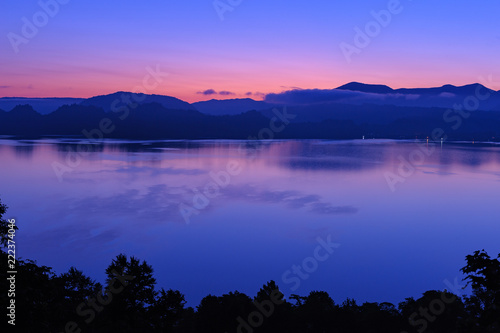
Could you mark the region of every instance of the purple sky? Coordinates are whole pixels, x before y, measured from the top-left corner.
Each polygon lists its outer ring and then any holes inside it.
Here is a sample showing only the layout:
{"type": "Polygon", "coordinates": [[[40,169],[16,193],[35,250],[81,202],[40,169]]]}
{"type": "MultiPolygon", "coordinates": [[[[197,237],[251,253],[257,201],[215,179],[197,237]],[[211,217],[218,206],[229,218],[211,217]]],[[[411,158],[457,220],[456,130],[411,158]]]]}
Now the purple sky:
{"type": "Polygon", "coordinates": [[[296,1],[232,0],[233,6],[228,1],[198,0],[187,1],[151,0],[146,2],[46,0],[0,1],[0,96],[51,97],[88,97],[122,90],[171,95],[190,102],[215,98],[262,98],[264,94],[296,88],[334,88],[350,81],[386,84],[394,88],[439,86],[447,83],[461,85],[478,82],[496,90],[500,88],[480,79],[492,75],[494,81],[500,81],[500,34],[497,17],[500,7],[498,1],[486,0],[480,4],[458,1],[386,1],[296,1]],[[215,94],[201,94],[211,88],[215,94]]]}

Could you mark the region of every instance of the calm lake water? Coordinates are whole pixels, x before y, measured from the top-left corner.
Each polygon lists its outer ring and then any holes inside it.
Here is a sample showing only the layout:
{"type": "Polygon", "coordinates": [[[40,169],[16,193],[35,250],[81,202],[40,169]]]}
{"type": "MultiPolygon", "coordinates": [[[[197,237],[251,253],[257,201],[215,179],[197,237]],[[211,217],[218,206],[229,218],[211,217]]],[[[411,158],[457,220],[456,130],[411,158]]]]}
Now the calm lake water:
{"type": "Polygon", "coordinates": [[[177,289],[184,293],[190,306],[195,306],[208,294],[220,295],[235,290],[254,296],[263,283],[274,279],[285,294],[307,295],[311,290],[325,290],[338,303],[349,297],[359,301],[398,302],[431,289],[451,289],[447,283],[463,277],[458,270],[465,265],[465,256],[483,248],[495,257],[500,251],[500,146],[448,143],[442,146],[425,143],[378,140],[341,141],[279,141],[254,143],[243,141],[110,141],[97,145],[83,145],[75,140],[55,140],[19,141],[0,139],[0,197],[10,207],[6,217],[15,218],[20,229],[16,235],[17,255],[53,267],[58,274],[74,265],[99,281],[104,282],[104,270],[117,254],[123,253],[143,259],[153,266],[159,287],[177,289]]]}

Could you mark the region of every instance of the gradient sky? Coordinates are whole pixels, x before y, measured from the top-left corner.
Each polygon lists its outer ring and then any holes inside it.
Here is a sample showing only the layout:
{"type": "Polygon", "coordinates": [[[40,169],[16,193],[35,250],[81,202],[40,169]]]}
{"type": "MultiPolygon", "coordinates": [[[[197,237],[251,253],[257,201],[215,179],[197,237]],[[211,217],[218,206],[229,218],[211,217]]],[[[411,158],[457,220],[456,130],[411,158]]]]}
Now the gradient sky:
{"type": "MultiPolygon", "coordinates": [[[[170,95],[191,102],[216,98],[240,98],[244,97],[261,98],[261,93],[280,92],[294,87],[330,89],[351,81],[386,84],[394,88],[440,86],[448,83],[458,85],[480,82],[496,90],[500,89],[479,79],[491,75],[500,82],[500,32],[498,21],[500,2],[493,0],[477,2],[454,0],[429,1],[423,0],[400,0],[401,13],[393,15],[391,22],[372,38],[370,44],[352,56],[352,62],[347,62],[340,48],[342,42],[354,44],[355,26],[363,30],[368,22],[375,20],[369,12],[387,9],[389,0],[327,1],[244,0],[231,11],[225,12],[221,21],[212,0],[84,1],[64,0],[57,13],[19,46],[16,54],[9,38],[9,32],[22,36],[23,16],[33,23],[33,16],[43,19],[39,2],[35,0],[12,1],[0,0],[0,97],[88,97],[122,90],[131,92],[138,86],[142,92],[170,95]],[[142,85],[148,66],[169,74],[157,87],[148,89],[142,85]],[[198,93],[210,89],[235,93],[228,95],[198,93]]],[[[41,0],[42,4],[56,0],[41,0]]]]}

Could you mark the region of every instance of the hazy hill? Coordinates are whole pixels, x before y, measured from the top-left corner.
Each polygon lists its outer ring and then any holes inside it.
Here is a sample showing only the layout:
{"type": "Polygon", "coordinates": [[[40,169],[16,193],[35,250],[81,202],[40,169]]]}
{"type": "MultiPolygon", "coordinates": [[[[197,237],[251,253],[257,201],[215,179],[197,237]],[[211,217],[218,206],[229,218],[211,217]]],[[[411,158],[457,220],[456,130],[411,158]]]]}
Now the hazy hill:
{"type": "Polygon", "coordinates": [[[219,100],[213,99],[208,101],[196,102],[192,104],[197,110],[203,113],[214,115],[232,115],[239,114],[244,112],[253,110],[258,111],[269,109],[275,105],[261,101],[256,101],[249,98],[244,99],[237,99],[219,100]]]}
{"type": "MultiPolygon", "coordinates": [[[[286,105],[286,112],[292,116],[284,130],[273,134],[275,138],[344,139],[365,137],[392,138],[410,138],[430,136],[435,128],[443,128],[450,139],[477,140],[498,140],[500,136],[500,93],[478,84],[459,86],[448,85],[434,88],[393,89],[383,85],[370,85],[352,82],[335,89],[297,89],[275,94],[268,94],[265,101],[257,101],[250,99],[213,100],[190,104],[174,97],[157,95],[134,94],[123,92],[93,97],[74,104],[78,99],[35,99],[38,103],[17,105],[11,109],[3,107],[6,111],[0,111],[0,135],[12,135],[37,137],[46,135],[81,136],[87,131],[99,128],[102,119],[108,118],[112,121],[113,129],[110,133],[104,133],[108,138],[181,139],[246,139],[250,136],[257,137],[262,129],[279,126],[283,117],[275,113],[277,108],[283,114],[284,107],[278,105],[286,105]],[[36,109],[36,105],[52,106],[63,102],[72,102],[55,108],[53,112],[44,114],[36,109]],[[472,105],[475,109],[467,119],[462,117],[451,109],[457,108],[467,111],[472,105]]],[[[9,102],[30,100],[12,98],[9,102]]]]}
{"type": "Polygon", "coordinates": [[[480,88],[483,91],[488,92],[493,94],[497,93],[496,91],[489,89],[478,83],[461,86],[456,86],[449,84],[440,87],[424,88],[405,88],[393,89],[385,85],[365,84],[356,82],[352,82],[336,88],[338,89],[363,92],[367,93],[388,94],[394,93],[407,94],[432,95],[439,95],[443,93],[450,93],[464,96],[471,95],[475,95],[476,89],[480,88]]]}
{"type": "Polygon", "coordinates": [[[44,116],[35,111],[30,105],[18,105],[9,112],[0,111],[0,135],[13,134],[23,136],[29,136],[34,133],[38,133],[38,128],[44,116]]]}
{"type": "Polygon", "coordinates": [[[479,88],[482,94],[488,92],[496,96],[497,92],[486,87],[478,83],[471,84],[462,86],[456,86],[448,84],[440,87],[428,88],[402,88],[394,90],[396,93],[411,94],[434,95],[441,95],[445,93],[458,95],[466,97],[475,95],[478,88],[479,88]]]}
{"type": "MultiPolygon", "coordinates": [[[[324,110],[317,110],[315,115],[306,107],[301,106],[288,108],[286,113],[296,115],[289,124],[283,124],[272,110],[260,112],[250,111],[236,115],[211,116],[194,110],[180,110],[168,109],[157,103],[139,105],[126,114],[122,112],[105,112],[102,108],[76,104],[63,106],[54,112],[46,115],[38,114],[30,105],[18,106],[9,112],[0,112],[0,135],[10,135],[35,138],[50,135],[86,137],[85,133],[91,133],[90,138],[94,140],[103,138],[142,139],[239,139],[258,138],[263,129],[267,129],[266,135],[260,138],[268,139],[270,131],[275,139],[335,139],[376,138],[411,139],[431,136],[435,128],[442,128],[449,140],[458,140],[497,141],[500,136],[500,112],[478,111],[471,113],[470,117],[462,120],[459,126],[453,129],[454,122],[447,122],[442,118],[447,109],[432,108],[431,109],[371,106],[356,108],[352,105],[337,109],[329,109],[332,105],[326,105],[324,110]],[[104,118],[110,130],[105,133],[99,130],[104,118]],[[270,128],[282,128],[282,130],[272,132],[270,128]]],[[[282,114],[284,109],[279,109],[282,114]]]]}
{"type": "Polygon", "coordinates": [[[441,87],[427,88],[407,88],[393,89],[385,85],[367,84],[356,82],[352,82],[333,89],[297,89],[265,95],[265,101],[257,101],[249,98],[221,100],[214,99],[190,104],[175,97],[159,95],[135,94],[128,92],[118,92],[111,94],[92,97],[87,99],[69,98],[0,98],[0,109],[9,111],[18,105],[31,105],[33,109],[41,114],[47,114],[54,111],[64,105],[78,104],[102,108],[105,112],[115,111],[127,105],[157,103],[168,109],[185,110],[196,110],[209,115],[235,115],[252,110],[265,112],[277,106],[302,107],[307,107],[311,114],[309,118],[317,120],[328,119],[336,114],[329,115],[328,112],[338,113],[347,110],[353,110],[358,112],[360,106],[365,111],[380,112],[382,106],[389,109],[395,106],[409,108],[410,113],[417,108],[453,108],[457,106],[466,109],[475,108],[486,111],[500,111],[500,92],[489,89],[477,83],[461,86],[445,85],[441,87]]]}
{"type": "Polygon", "coordinates": [[[472,109],[491,111],[500,111],[500,92],[489,89],[479,84],[474,84],[462,86],[445,85],[441,87],[429,88],[411,88],[393,89],[384,85],[374,85],[352,82],[335,89],[307,89],[286,91],[278,94],[268,94],[265,99],[266,102],[292,106],[305,105],[312,106],[323,103],[338,103],[346,105],[382,105],[406,107],[438,108],[453,108],[457,105],[462,105],[464,109],[472,109]]]}
{"type": "Polygon", "coordinates": [[[342,90],[346,90],[357,91],[361,92],[370,93],[385,94],[394,92],[395,91],[391,88],[385,85],[366,84],[357,82],[351,82],[349,83],[344,85],[337,88],[337,89],[342,90]]]}
{"type": "Polygon", "coordinates": [[[133,94],[129,92],[118,92],[110,94],[97,96],[83,100],[80,104],[82,105],[99,107],[108,112],[114,108],[116,109],[132,103],[142,104],[157,103],[169,109],[175,109],[192,110],[196,109],[190,104],[175,97],[160,95],[151,95],[139,93],[140,94],[133,94]]]}
{"type": "Polygon", "coordinates": [[[7,111],[11,110],[18,105],[25,105],[27,104],[32,106],[34,110],[35,110],[41,114],[47,114],[54,111],[61,106],[67,104],[74,104],[79,103],[84,100],[80,98],[34,98],[12,97],[4,97],[0,99],[0,109],[7,111]]]}

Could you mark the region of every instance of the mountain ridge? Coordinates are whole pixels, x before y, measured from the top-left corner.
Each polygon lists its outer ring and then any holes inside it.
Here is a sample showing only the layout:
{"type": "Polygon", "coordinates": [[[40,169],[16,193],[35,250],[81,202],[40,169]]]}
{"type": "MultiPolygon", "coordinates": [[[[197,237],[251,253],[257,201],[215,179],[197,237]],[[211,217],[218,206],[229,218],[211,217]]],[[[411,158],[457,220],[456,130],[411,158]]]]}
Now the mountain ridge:
{"type": "Polygon", "coordinates": [[[294,106],[262,111],[250,111],[235,115],[208,115],[195,110],[179,110],[167,109],[159,103],[140,104],[123,112],[107,112],[100,107],[77,104],[63,106],[54,112],[43,115],[37,112],[29,105],[18,106],[9,112],[0,112],[0,137],[11,136],[22,138],[35,138],[56,136],[78,138],[98,142],[104,138],[127,139],[183,139],[187,140],[210,139],[347,139],[375,138],[410,139],[432,137],[437,128],[442,129],[448,140],[483,141],[500,141],[500,111],[474,111],[467,119],[445,118],[448,109],[438,108],[408,108],[395,106],[387,107],[377,105],[372,108],[356,105],[341,106],[333,111],[325,104],[322,109],[312,110],[306,107],[294,106]]]}
{"type": "Polygon", "coordinates": [[[64,105],[78,104],[99,107],[108,112],[113,112],[125,107],[134,107],[139,104],[158,103],[162,105],[167,109],[188,110],[196,110],[209,115],[236,115],[250,110],[263,111],[282,105],[295,106],[309,106],[313,109],[325,104],[362,105],[390,105],[406,107],[431,107],[451,108],[457,104],[461,104],[481,93],[479,109],[489,111],[500,111],[500,91],[496,91],[478,83],[474,83],[461,86],[446,84],[440,87],[418,88],[402,88],[394,89],[384,84],[368,84],[357,82],[350,82],[336,88],[330,89],[295,89],[282,92],[267,94],[263,101],[250,98],[214,99],[189,103],[173,96],[153,94],[134,93],[119,91],[110,94],[98,95],[86,99],[72,98],[59,98],[55,97],[45,98],[5,97],[0,98],[0,109],[9,112],[18,105],[30,104],[39,114],[49,114],[64,105]]]}

